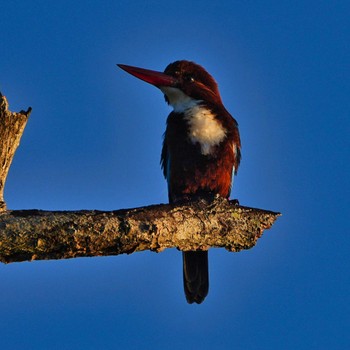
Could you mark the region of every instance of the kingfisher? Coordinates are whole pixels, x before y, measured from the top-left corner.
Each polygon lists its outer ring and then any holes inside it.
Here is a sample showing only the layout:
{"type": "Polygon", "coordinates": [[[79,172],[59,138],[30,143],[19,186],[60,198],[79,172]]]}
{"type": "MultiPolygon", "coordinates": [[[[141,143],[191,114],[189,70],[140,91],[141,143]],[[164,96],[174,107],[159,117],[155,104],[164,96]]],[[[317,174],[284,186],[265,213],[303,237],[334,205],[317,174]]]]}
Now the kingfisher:
{"type": "MultiPolygon", "coordinates": [[[[216,81],[203,67],[191,61],[179,60],[168,65],[163,72],[146,69],[122,64],[118,64],[119,67],[134,76],[157,87],[164,95],[166,101],[173,109],[167,119],[161,155],[161,167],[168,186],[169,203],[176,203],[202,199],[206,201],[211,200],[218,195],[228,199],[230,195],[233,177],[237,172],[241,158],[241,144],[237,121],[232,117],[223,104],[216,81]]],[[[185,295],[188,303],[195,303],[199,304],[206,298],[209,288],[208,251],[194,251],[182,252],[183,260],[183,278],[185,295]]]]}

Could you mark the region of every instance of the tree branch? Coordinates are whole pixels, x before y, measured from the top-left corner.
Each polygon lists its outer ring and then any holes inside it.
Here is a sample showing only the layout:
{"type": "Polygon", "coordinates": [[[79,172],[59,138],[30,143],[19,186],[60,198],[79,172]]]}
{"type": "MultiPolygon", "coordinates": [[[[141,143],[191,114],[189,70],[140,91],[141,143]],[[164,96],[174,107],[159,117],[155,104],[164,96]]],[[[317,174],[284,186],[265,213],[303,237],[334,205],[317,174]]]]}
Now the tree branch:
{"type": "Polygon", "coordinates": [[[58,211],[54,212],[35,210],[19,210],[0,213],[0,261],[4,263],[29,260],[58,259],[78,257],[115,255],[137,251],[149,250],[159,252],[167,248],[175,247],[184,251],[201,249],[206,250],[210,247],[223,247],[230,251],[235,252],[253,247],[265,229],[269,229],[280,214],[269,211],[239,206],[222,198],[216,198],[212,203],[199,202],[193,202],[181,205],[156,205],[134,209],[105,212],[99,211],[58,211]]]}
{"type": "Polygon", "coordinates": [[[16,150],[19,145],[20,140],[29,117],[31,111],[31,107],[26,111],[21,111],[18,113],[9,112],[7,98],[0,93],[0,212],[6,210],[6,206],[3,195],[6,180],[9,169],[16,150]]]}
{"type": "Polygon", "coordinates": [[[8,111],[8,104],[5,97],[0,94],[0,261],[6,263],[30,260],[57,259],[92,256],[115,255],[137,251],[148,250],[159,252],[167,248],[175,247],[183,251],[200,250],[207,250],[211,247],[222,247],[234,252],[253,247],[265,229],[269,229],[280,214],[274,212],[240,206],[219,197],[208,203],[203,200],[173,205],[156,205],[139,208],[106,212],[98,211],[71,211],[7,210],[3,197],[4,186],[8,171],[31,111],[14,113],[8,111]]]}

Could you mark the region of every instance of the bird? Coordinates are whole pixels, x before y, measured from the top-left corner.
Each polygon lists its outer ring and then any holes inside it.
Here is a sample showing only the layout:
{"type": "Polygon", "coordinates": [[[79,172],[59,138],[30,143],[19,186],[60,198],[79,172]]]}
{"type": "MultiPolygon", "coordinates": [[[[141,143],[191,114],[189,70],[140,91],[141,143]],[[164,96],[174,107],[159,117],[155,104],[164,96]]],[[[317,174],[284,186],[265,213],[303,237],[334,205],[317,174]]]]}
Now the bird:
{"type": "MultiPolygon", "coordinates": [[[[217,82],[202,66],[194,62],[186,60],[177,60],[167,66],[163,72],[136,67],[123,64],[117,64],[120,68],[132,75],[158,88],[164,94],[165,100],[173,109],[167,118],[161,154],[161,167],[165,178],[167,182],[169,203],[176,203],[202,199],[208,201],[218,196],[228,199],[230,195],[233,181],[233,175],[237,174],[241,159],[241,141],[237,122],[225,108],[220,95],[217,82]]],[[[183,280],[185,296],[188,303],[202,303],[209,292],[208,251],[197,250],[183,252],[183,280]]]]}

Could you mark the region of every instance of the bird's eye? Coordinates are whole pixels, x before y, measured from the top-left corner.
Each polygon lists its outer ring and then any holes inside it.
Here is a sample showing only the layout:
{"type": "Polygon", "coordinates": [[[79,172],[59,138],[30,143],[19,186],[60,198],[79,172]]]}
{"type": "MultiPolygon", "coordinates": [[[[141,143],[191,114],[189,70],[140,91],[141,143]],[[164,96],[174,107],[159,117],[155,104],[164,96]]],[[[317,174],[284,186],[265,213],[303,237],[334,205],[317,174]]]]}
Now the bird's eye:
{"type": "Polygon", "coordinates": [[[185,81],[189,82],[193,82],[196,80],[190,75],[185,75],[184,78],[185,81]]]}

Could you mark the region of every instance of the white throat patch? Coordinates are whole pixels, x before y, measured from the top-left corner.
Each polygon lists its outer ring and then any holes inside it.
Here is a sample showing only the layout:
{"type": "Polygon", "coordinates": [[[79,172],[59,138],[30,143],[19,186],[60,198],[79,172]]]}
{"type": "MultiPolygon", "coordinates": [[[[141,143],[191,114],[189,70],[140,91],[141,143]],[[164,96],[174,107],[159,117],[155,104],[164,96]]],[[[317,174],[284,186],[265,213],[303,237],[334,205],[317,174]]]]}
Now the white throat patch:
{"type": "Polygon", "coordinates": [[[198,100],[195,100],[188,96],[179,89],[178,88],[168,87],[160,87],[160,90],[167,96],[169,103],[173,108],[174,112],[181,113],[186,112],[184,111],[196,105],[200,102],[202,101],[198,100]]]}
{"type": "Polygon", "coordinates": [[[211,111],[206,108],[202,106],[197,105],[185,111],[185,116],[189,124],[190,128],[190,132],[189,137],[193,143],[199,142],[201,146],[201,153],[204,155],[208,155],[212,153],[215,147],[223,141],[226,136],[226,131],[224,127],[216,120],[215,115],[211,111]]]}
{"type": "Polygon", "coordinates": [[[185,113],[185,118],[189,124],[189,137],[193,144],[198,142],[201,147],[201,153],[204,155],[208,155],[212,153],[215,147],[223,141],[226,136],[226,130],[216,119],[214,114],[208,109],[199,104],[203,101],[193,99],[185,94],[179,89],[171,87],[160,87],[160,89],[167,97],[170,105],[174,108],[174,112],[179,113],[185,113]]]}

